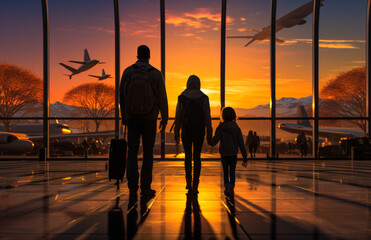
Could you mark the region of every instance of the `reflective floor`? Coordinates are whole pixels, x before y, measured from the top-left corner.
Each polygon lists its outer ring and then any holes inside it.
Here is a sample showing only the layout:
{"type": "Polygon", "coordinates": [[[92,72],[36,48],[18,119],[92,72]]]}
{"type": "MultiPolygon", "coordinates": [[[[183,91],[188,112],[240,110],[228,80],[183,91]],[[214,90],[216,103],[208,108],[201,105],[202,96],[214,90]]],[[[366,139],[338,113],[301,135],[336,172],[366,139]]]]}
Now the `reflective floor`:
{"type": "Polygon", "coordinates": [[[129,199],[125,181],[121,185],[121,189],[117,192],[114,183],[107,180],[106,161],[89,162],[63,161],[50,162],[46,165],[30,161],[18,161],[0,162],[0,239],[170,239],[371,239],[371,218],[369,189],[371,185],[371,161],[280,161],[274,163],[262,161],[251,162],[245,170],[239,163],[236,173],[236,193],[234,199],[224,198],[220,161],[203,161],[199,197],[187,198],[186,194],[183,162],[155,162],[154,167],[153,188],[158,192],[153,199],[129,199]]]}

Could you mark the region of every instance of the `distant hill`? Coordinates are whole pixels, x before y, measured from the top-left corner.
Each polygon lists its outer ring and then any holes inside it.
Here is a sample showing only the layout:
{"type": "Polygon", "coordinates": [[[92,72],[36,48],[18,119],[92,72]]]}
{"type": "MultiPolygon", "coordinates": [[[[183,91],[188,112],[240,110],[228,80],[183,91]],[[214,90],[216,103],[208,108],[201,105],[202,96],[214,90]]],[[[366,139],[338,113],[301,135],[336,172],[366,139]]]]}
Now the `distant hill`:
{"type": "MultiPolygon", "coordinates": [[[[298,98],[285,97],[280,99],[275,102],[277,106],[276,111],[277,116],[292,117],[297,117],[297,112],[296,108],[298,104],[302,104],[306,108],[311,106],[312,102],[312,96],[307,97],[302,98],[296,99],[298,98]]],[[[75,106],[69,105],[59,102],[55,102],[54,104],[50,104],[50,117],[72,117],[76,116],[76,112],[77,108],[75,106]]],[[[255,107],[250,109],[240,108],[235,108],[237,112],[239,117],[269,117],[269,112],[270,108],[269,103],[265,105],[259,105],[255,107]]],[[[39,103],[34,105],[35,112],[31,114],[27,112],[27,117],[42,117],[42,105],[43,104],[39,103]]],[[[19,112],[15,117],[19,117],[23,116],[24,112],[19,112]]]]}
{"type": "MultiPolygon", "coordinates": [[[[285,97],[280,99],[276,101],[276,115],[279,117],[296,117],[297,115],[297,105],[299,104],[304,105],[305,108],[310,107],[312,104],[312,96],[307,96],[309,97],[299,98],[301,99],[293,98],[287,98],[285,97]]],[[[238,112],[239,117],[269,117],[270,110],[270,106],[271,105],[268,104],[264,105],[259,105],[253,108],[249,109],[240,108],[236,108],[237,114],[238,112]]]]}

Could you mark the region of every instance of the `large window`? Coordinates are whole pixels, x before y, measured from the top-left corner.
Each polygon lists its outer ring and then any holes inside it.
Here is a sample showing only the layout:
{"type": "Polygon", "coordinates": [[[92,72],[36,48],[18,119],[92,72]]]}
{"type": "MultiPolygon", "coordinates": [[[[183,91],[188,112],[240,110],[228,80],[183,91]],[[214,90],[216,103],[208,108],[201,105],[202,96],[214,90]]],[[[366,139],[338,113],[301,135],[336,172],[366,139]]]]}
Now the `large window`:
{"type": "MultiPolygon", "coordinates": [[[[276,23],[276,76],[271,76],[271,13],[271,0],[202,1],[158,0],[118,1],[120,45],[120,64],[115,62],[115,1],[96,0],[88,3],[82,0],[48,1],[49,19],[49,63],[50,76],[48,90],[50,111],[48,116],[43,115],[43,23],[41,2],[34,0],[14,0],[0,3],[0,125],[0,136],[4,143],[0,143],[0,154],[5,158],[28,155],[36,159],[39,148],[43,146],[43,119],[49,123],[50,158],[106,158],[110,140],[115,134],[115,124],[119,120],[116,115],[116,81],[115,70],[120,66],[120,74],[137,60],[137,46],[146,44],[151,50],[150,64],[164,73],[168,98],[170,119],[165,136],[157,134],[154,152],[157,159],[165,148],[165,159],[183,158],[183,147],[175,145],[173,133],[169,131],[174,119],[178,97],[185,89],[190,75],[197,75],[201,81],[201,90],[209,96],[214,132],[219,123],[220,110],[225,96],[225,105],[235,109],[239,117],[238,123],[246,140],[249,131],[257,132],[261,144],[256,157],[266,159],[272,141],[276,144],[275,152],[281,158],[300,158],[297,146],[299,133],[303,132],[307,140],[309,157],[316,157],[349,156],[341,147],[343,138],[352,139],[366,135],[367,114],[366,67],[366,41],[367,0],[321,0],[319,30],[319,116],[313,116],[313,85],[315,78],[313,52],[313,0],[277,0],[276,23]],[[276,94],[276,116],[270,117],[272,89],[276,94]],[[23,144],[22,150],[10,151],[12,140],[23,144]],[[312,129],[318,121],[318,139],[312,139],[312,129]],[[319,143],[319,154],[311,154],[311,145],[319,143]],[[222,37],[224,26],[226,30],[225,57],[223,53],[222,37]],[[226,15],[223,21],[223,3],[226,3],[226,15]],[[271,139],[271,128],[274,134],[276,139],[271,139]],[[225,77],[221,71],[225,66],[225,77]],[[166,8],[161,9],[162,2],[166,8]]],[[[219,156],[217,147],[209,148],[205,142],[202,158],[215,158],[219,156]]]]}

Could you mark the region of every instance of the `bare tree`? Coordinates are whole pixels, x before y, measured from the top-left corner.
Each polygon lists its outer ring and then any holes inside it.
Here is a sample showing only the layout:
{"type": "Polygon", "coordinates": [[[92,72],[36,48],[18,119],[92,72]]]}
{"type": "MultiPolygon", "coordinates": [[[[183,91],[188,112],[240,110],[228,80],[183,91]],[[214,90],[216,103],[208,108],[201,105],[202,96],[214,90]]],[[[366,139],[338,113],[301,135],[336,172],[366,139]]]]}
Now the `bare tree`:
{"type": "MultiPolygon", "coordinates": [[[[321,90],[321,104],[320,111],[321,115],[328,117],[366,117],[366,88],[365,84],[366,78],[366,71],[365,67],[359,67],[340,74],[335,78],[329,81],[321,90]]],[[[351,120],[354,124],[364,131],[366,132],[366,120],[351,120]]]]}
{"type": "Polygon", "coordinates": [[[22,116],[29,112],[35,111],[35,104],[41,102],[42,94],[42,80],[38,77],[29,71],[20,67],[13,65],[5,63],[0,63],[0,118],[4,118],[1,120],[3,122],[7,130],[7,131],[11,131],[11,119],[4,119],[14,117],[15,113],[23,112],[22,116]]]}
{"type": "MultiPolygon", "coordinates": [[[[73,105],[83,112],[85,116],[95,118],[104,118],[110,116],[114,112],[115,102],[115,92],[114,87],[108,85],[103,83],[85,83],[74,88],[67,92],[64,97],[64,101],[65,103],[73,105]]],[[[95,119],[94,122],[96,127],[95,131],[98,131],[101,124],[103,120],[95,119]]]]}

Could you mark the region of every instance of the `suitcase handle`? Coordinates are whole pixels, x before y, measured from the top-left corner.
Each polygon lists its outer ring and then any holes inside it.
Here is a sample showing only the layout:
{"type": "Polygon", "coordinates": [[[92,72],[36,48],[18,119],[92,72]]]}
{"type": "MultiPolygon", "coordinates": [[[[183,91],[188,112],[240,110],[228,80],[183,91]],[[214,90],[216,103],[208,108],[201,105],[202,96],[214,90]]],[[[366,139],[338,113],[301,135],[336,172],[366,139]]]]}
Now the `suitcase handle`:
{"type": "Polygon", "coordinates": [[[124,130],[124,134],[123,139],[126,140],[127,131],[127,127],[125,124],[124,130]]]}

